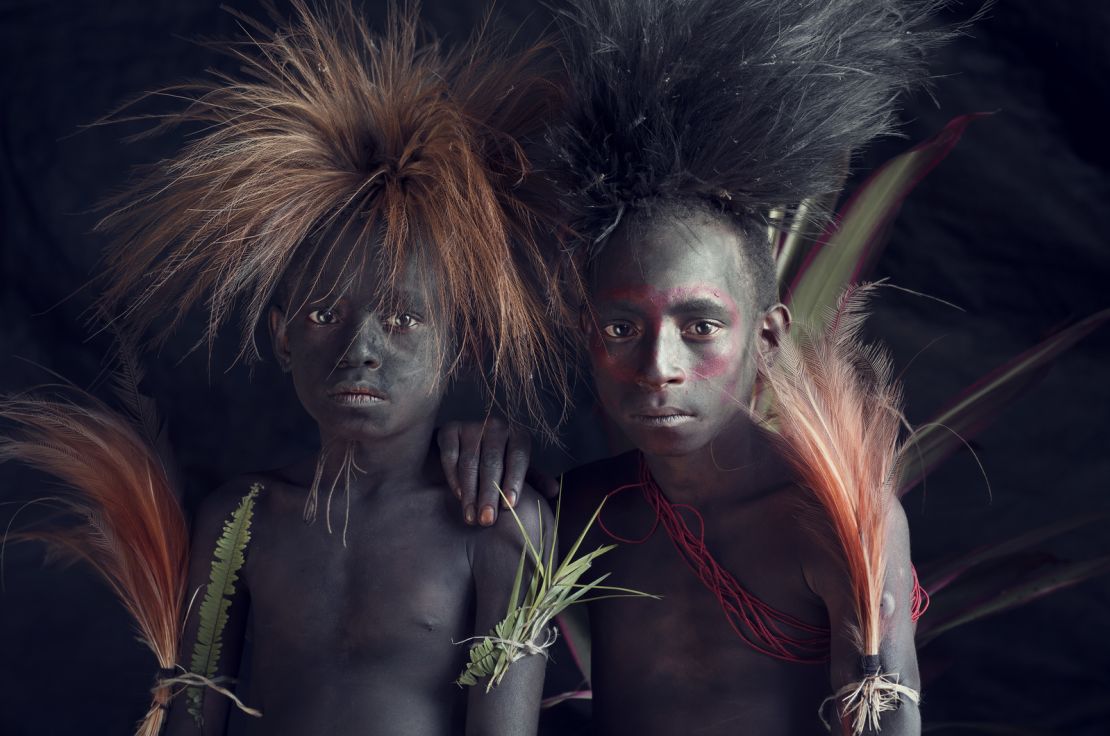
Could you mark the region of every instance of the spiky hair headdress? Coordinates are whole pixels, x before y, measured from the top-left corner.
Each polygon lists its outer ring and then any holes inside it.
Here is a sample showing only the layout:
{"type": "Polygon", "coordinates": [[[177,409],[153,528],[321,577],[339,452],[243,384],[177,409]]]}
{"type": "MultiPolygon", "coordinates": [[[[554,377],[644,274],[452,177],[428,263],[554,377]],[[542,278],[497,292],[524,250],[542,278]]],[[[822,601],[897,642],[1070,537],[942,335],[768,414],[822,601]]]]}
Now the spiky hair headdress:
{"type": "Polygon", "coordinates": [[[572,102],[565,123],[552,132],[552,143],[570,222],[579,239],[579,252],[592,257],[628,211],[671,201],[707,202],[739,218],[761,218],[772,208],[794,209],[803,199],[829,193],[838,187],[846,156],[871,138],[890,129],[896,91],[922,78],[925,51],[945,34],[921,28],[943,0],[572,0],[572,8],[560,13],[570,65],[572,102]]]}
{"type": "Polygon", "coordinates": [[[546,51],[540,45],[519,53],[497,50],[484,34],[452,53],[418,38],[415,7],[391,7],[387,33],[374,35],[348,0],[329,0],[316,10],[294,0],[295,18],[277,31],[238,15],[248,39],[225,46],[241,70],[160,93],[189,101],[183,110],[158,117],[156,131],[190,122],[205,125],[178,154],[152,168],[134,188],[120,196],[102,226],[118,236],[107,258],[106,290],[100,305],[142,334],[163,319],[154,339],[164,339],[192,305],[205,300],[208,310],[207,340],[211,341],[237,304],[243,304],[242,355],[257,357],[253,334],[287,271],[340,258],[351,274],[364,266],[373,242],[380,241],[383,272],[396,279],[410,261],[429,277],[430,302],[441,306],[448,327],[442,346],[456,346],[452,370],[462,356],[480,360],[511,403],[539,411],[533,375],[558,382],[551,295],[544,282],[548,272],[533,239],[545,221],[521,144],[540,131],[560,101],[560,89],[546,72],[546,51]]]}

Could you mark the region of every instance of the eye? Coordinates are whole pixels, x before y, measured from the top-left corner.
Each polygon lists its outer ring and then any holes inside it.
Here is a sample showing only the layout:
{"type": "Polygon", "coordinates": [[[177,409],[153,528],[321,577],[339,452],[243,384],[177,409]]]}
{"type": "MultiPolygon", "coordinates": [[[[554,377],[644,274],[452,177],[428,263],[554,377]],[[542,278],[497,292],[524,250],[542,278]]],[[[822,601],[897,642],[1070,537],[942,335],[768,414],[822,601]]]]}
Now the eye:
{"type": "Polygon", "coordinates": [[[410,313],[402,313],[391,316],[385,320],[384,325],[388,330],[403,331],[411,330],[422,322],[417,316],[410,313]]]}
{"type": "Polygon", "coordinates": [[[314,310],[308,313],[307,317],[310,322],[319,325],[328,325],[333,324],[339,321],[338,313],[333,309],[322,309],[314,310]]]}
{"type": "Polygon", "coordinates": [[[604,335],[613,339],[624,339],[634,336],[636,332],[635,326],[627,322],[614,322],[606,325],[602,328],[604,335]]]}
{"type": "Polygon", "coordinates": [[[706,320],[698,320],[687,326],[684,332],[693,337],[701,338],[713,336],[722,329],[723,325],[714,321],[706,320]]]}

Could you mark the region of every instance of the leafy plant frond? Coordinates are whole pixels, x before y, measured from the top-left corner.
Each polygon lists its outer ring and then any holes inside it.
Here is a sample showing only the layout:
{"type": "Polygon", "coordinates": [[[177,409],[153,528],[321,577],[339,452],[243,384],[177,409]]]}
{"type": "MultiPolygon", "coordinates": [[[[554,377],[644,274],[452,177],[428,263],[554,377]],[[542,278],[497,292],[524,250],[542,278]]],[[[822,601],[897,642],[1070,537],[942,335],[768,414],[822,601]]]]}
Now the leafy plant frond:
{"type": "Polygon", "coordinates": [[[604,545],[579,557],[578,552],[588,532],[600,514],[604,501],[598,507],[560,564],[555,564],[556,536],[561,515],[562,488],[555,507],[556,517],[550,540],[551,553],[544,557],[544,532],[541,524],[539,547],[534,545],[515,509],[508,508],[525,539],[506,615],[490,634],[478,637],[470,649],[468,664],[455,682],[461,686],[475,686],[484,678],[488,678],[485,689],[488,693],[499,684],[513,663],[529,655],[542,654],[554,643],[556,634],[550,623],[574,604],[598,599],[587,595],[595,591],[608,592],[604,597],[659,597],[631,589],[603,585],[608,573],[588,582],[581,582],[582,578],[598,558],[614,549],[616,545],[604,545]],[[532,573],[525,588],[523,580],[530,557],[532,573]],[[523,600],[519,596],[524,586],[523,600]]]}
{"type": "MultiPolygon", "coordinates": [[[[985,115],[980,113],[955,118],[937,135],[886,163],[862,184],[853,197],[841,210],[834,224],[801,256],[793,249],[779,251],[779,258],[801,259],[802,264],[789,284],[786,302],[797,319],[819,330],[827,313],[847,285],[864,279],[874,265],[888,241],[889,230],[905,199],[923,177],[944,159],[955,145],[970,122],[985,115]]],[[[798,248],[807,245],[799,240],[798,248]]]]}
{"type": "Polygon", "coordinates": [[[955,556],[950,559],[922,567],[920,572],[923,585],[933,596],[957,581],[970,570],[988,564],[1011,559],[1018,555],[1028,552],[1033,546],[1095,522],[1106,520],[1107,514],[1085,514],[1026,531],[1013,537],[1000,542],[995,542],[955,556]]]}
{"type": "Polygon", "coordinates": [[[990,423],[1004,407],[1039,381],[1053,360],[1080,340],[1110,320],[1110,308],[1096,313],[1058,332],[979,379],[953,400],[931,420],[922,426],[907,439],[906,462],[902,470],[900,493],[905,494],[933,469],[990,423]]]}
{"type": "Polygon", "coordinates": [[[1021,581],[1015,585],[1002,587],[996,585],[986,586],[979,592],[981,597],[970,605],[962,606],[949,616],[940,615],[940,611],[921,620],[916,637],[917,647],[923,647],[942,634],[964,624],[1015,608],[1060,590],[1106,574],[1110,573],[1110,555],[1101,558],[1072,562],[1061,562],[1044,566],[1040,571],[1023,575],[1021,581]]]}
{"type": "MultiPolygon", "coordinates": [[[[191,659],[190,672],[209,679],[216,676],[222,648],[222,638],[240,570],[245,562],[245,553],[251,537],[250,530],[255,499],[262,490],[262,485],[255,482],[226,521],[214,552],[209,581],[199,612],[199,628],[191,659]]],[[[188,688],[189,711],[199,727],[202,723],[202,707],[205,688],[196,686],[188,688]]]]}

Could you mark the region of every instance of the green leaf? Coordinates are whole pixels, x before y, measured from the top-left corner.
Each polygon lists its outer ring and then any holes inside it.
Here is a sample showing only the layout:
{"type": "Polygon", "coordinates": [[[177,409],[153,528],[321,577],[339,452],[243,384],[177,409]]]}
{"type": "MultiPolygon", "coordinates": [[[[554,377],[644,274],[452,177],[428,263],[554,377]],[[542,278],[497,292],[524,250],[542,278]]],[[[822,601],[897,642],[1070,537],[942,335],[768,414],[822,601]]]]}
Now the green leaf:
{"type": "MultiPolygon", "coordinates": [[[[199,628],[191,659],[190,671],[210,679],[215,677],[222,649],[222,638],[240,569],[245,561],[245,552],[250,540],[250,529],[255,499],[262,489],[262,485],[255,483],[250,489],[225,523],[214,552],[209,581],[199,611],[199,628]]],[[[188,710],[199,727],[203,726],[202,709],[205,687],[189,687],[188,692],[188,710]]]]}
{"type": "Polygon", "coordinates": [[[954,616],[944,618],[927,616],[921,619],[916,637],[917,647],[921,648],[940,635],[957,627],[1017,607],[1054,592],[1110,572],[1110,555],[1089,561],[1061,563],[1051,566],[1046,570],[1030,575],[1020,583],[991,594],[985,599],[964,608],[954,616]]]}
{"type": "Polygon", "coordinates": [[[1026,551],[1035,545],[1091,523],[1108,518],[1106,514],[1086,514],[1030,530],[1003,541],[982,546],[969,552],[956,555],[945,561],[921,567],[919,571],[923,586],[931,596],[943,590],[969,570],[983,564],[1006,559],[1018,553],[1026,551]]]}
{"type": "Polygon", "coordinates": [[[862,280],[873,266],[886,243],[889,230],[905,198],[925,175],[948,155],[970,122],[985,115],[981,113],[958,117],[949,122],[940,133],[913,149],[889,161],[868,178],[841,211],[838,224],[829,230],[815,245],[790,285],[786,302],[797,320],[819,331],[823,326],[824,311],[835,304],[838,296],[848,284],[862,280]]]}
{"type": "Polygon", "coordinates": [[[910,437],[903,450],[904,462],[900,485],[900,495],[905,494],[942,461],[977,434],[1012,400],[1040,380],[1048,364],[1060,354],[1110,319],[1110,308],[1094,314],[1079,322],[1056,333],[1032,348],[1008,361],[983,377],[964,391],[930,421],[923,424],[910,437]]]}
{"type": "MultiPolygon", "coordinates": [[[[589,569],[594,560],[614,549],[616,545],[605,545],[580,557],[576,554],[599,514],[604,501],[594,513],[562,562],[554,570],[554,556],[543,557],[541,544],[539,550],[533,545],[515,509],[508,507],[524,538],[524,547],[508,611],[504,619],[495,625],[493,633],[479,638],[470,648],[469,661],[455,682],[461,686],[474,686],[483,678],[488,678],[485,689],[488,693],[500,683],[513,662],[531,654],[552,641],[549,631],[552,620],[595,589],[611,591],[609,597],[657,597],[637,591],[600,585],[609,575],[605,574],[589,582],[580,584],[580,579],[589,569]],[[522,601],[517,603],[525,557],[530,556],[534,564],[534,569],[522,601]]],[[[561,507],[561,489],[556,508],[556,526],[549,538],[554,546],[561,507]]]]}
{"type": "Polygon", "coordinates": [[[541,708],[546,709],[570,700],[592,700],[592,690],[586,689],[564,692],[544,699],[541,704],[541,708]]]}
{"type": "Polygon", "coordinates": [[[804,200],[794,215],[786,232],[777,235],[775,251],[776,281],[780,284],[793,284],[797,276],[801,265],[807,261],[816,245],[821,242],[825,221],[821,213],[832,211],[836,204],[843,181],[841,185],[820,200],[804,200]]]}

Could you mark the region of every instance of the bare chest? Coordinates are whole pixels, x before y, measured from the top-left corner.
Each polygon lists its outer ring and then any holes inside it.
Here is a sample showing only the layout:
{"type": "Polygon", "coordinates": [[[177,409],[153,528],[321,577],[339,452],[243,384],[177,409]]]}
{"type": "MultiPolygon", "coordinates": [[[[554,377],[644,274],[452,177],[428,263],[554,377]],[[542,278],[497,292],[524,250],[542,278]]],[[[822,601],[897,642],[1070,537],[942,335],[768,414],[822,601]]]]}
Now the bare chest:
{"type": "Polygon", "coordinates": [[[323,522],[307,525],[300,521],[272,521],[255,533],[245,578],[251,595],[252,627],[257,644],[288,653],[301,652],[306,658],[325,653],[335,661],[384,661],[393,655],[426,649],[453,656],[453,641],[466,637],[474,613],[469,559],[464,541],[455,535],[440,533],[429,523],[399,524],[397,519],[366,520],[358,529],[349,529],[345,547],[340,532],[329,534],[323,522]]]}
{"type": "MultiPolygon", "coordinates": [[[[681,515],[696,542],[703,542],[717,566],[698,559],[692,544],[677,544],[639,495],[631,496],[606,516],[607,528],[626,538],[641,539],[654,527],[654,533],[640,544],[623,544],[603,559],[613,583],[660,595],[662,600],[627,599],[598,602],[590,611],[595,638],[612,656],[594,656],[602,679],[612,674],[614,682],[634,671],[641,673],[643,683],[656,683],[661,690],[719,691],[724,681],[739,690],[759,691],[760,680],[772,676],[779,661],[759,652],[767,646],[756,620],[774,623],[775,615],[759,617],[758,607],[817,626],[828,623],[822,603],[807,587],[796,541],[797,519],[774,505],[751,504],[735,509],[709,509],[697,515],[685,510],[681,515]],[[742,592],[742,600],[728,593],[729,585],[742,592]]],[[[804,632],[784,626],[781,633],[801,637],[804,632]]]]}

